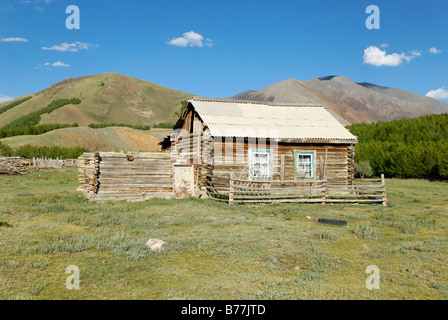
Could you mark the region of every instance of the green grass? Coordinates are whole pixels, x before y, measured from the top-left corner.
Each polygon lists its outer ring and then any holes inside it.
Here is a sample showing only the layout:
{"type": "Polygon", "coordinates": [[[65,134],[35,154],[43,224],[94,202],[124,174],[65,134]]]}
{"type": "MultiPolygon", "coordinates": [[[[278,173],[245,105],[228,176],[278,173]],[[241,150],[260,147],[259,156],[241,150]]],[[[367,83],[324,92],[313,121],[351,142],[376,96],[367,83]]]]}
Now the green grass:
{"type": "Polygon", "coordinates": [[[197,199],[167,200],[153,200],[146,202],[108,202],[101,204],[86,201],[81,193],[75,191],[77,184],[77,170],[31,171],[26,177],[0,177],[0,299],[168,299],[174,297],[189,299],[448,299],[448,257],[445,252],[448,245],[448,184],[421,180],[387,180],[389,206],[369,205],[333,205],[287,204],[242,206],[197,199]],[[365,287],[366,269],[370,265],[379,266],[381,280],[380,289],[370,291],[365,287]],[[65,284],[69,264],[80,268],[80,290],[67,290],[65,284]],[[144,243],[150,238],[163,239],[167,244],[164,251],[155,253],[148,250],[144,243]],[[348,225],[344,227],[314,223],[319,218],[347,219],[348,225]]]}

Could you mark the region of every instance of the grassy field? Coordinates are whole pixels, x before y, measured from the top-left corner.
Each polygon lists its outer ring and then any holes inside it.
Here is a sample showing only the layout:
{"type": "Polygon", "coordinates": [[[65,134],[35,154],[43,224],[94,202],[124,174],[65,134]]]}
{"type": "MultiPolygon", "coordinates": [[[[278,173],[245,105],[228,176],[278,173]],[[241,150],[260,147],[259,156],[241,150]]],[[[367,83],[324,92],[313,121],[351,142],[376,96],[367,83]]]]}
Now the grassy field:
{"type": "Polygon", "coordinates": [[[177,297],[184,299],[448,299],[448,184],[418,180],[387,180],[389,206],[369,205],[304,205],[292,204],[251,206],[233,205],[198,199],[170,200],[155,200],[137,203],[115,202],[100,204],[87,202],[77,189],[76,170],[31,171],[26,177],[0,177],[0,299],[166,299],[177,297]],[[79,290],[68,290],[65,285],[68,265],[79,266],[81,282],[79,290]],[[365,285],[368,265],[376,265],[380,270],[380,289],[368,290],[365,285]],[[155,254],[144,245],[149,238],[163,239],[167,244],[165,250],[155,254]],[[344,227],[319,224],[315,220],[328,217],[346,219],[349,224],[344,227]]]}

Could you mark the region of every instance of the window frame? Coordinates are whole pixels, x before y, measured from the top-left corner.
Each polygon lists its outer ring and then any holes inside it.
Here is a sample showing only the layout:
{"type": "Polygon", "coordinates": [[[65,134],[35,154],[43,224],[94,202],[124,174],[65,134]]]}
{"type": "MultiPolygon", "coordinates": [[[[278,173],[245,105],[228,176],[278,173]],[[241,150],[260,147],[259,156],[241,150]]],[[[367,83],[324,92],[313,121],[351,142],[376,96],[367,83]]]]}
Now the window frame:
{"type": "Polygon", "coordinates": [[[259,178],[262,176],[256,177],[252,176],[254,162],[253,164],[253,162],[255,153],[265,153],[268,155],[269,175],[270,176],[264,176],[262,177],[271,180],[273,179],[273,160],[272,158],[273,154],[272,149],[251,148],[249,148],[248,159],[249,165],[249,169],[248,176],[250,181],[254,178],[259,178]]]}
{"type": "Polygon", "coordinates": [[[316,150],[294,150],[294,179],[297,180],[307,179],[309,180],[314,179],[312,180],[316,179],[316,150]],[[311,177],[308,177],[302,178],[298,176],[298,172],[297,168],[298,164],[298,159],[299,155],[307,155],[311,156],[311,177]]]}

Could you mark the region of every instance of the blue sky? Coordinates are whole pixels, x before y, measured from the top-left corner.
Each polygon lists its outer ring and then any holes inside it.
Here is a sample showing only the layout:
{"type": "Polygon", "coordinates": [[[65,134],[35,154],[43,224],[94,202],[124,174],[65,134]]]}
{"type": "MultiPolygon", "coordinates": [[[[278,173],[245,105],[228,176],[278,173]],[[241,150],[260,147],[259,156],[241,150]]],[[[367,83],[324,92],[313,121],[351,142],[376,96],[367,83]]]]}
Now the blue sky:
{"type": "Polygon", "coordinates": [[[0,101],[39,91],[65,78],[108,72],[117,72],[197,95],[213,97],[228,97],[249,89],[257,90],[279,81],[291,78],[302,80],[329,75],[343,75],[357,82],[370,82],[379,85],[399,88],[425,95],[432,90],[431,95],[448,103],[448,0],[409,1],[349,0],[341,1],[279,0],[275,1],[167,0],[82,0],[0,0],[0,101]],[[366,29],[366,7],[376,5],[380,11],[380,29],[366,29]],[[77,5],[80,11],[80,29],[66,29],[66,19],[70,16],[65,12],[68,5],[77,5]]]}

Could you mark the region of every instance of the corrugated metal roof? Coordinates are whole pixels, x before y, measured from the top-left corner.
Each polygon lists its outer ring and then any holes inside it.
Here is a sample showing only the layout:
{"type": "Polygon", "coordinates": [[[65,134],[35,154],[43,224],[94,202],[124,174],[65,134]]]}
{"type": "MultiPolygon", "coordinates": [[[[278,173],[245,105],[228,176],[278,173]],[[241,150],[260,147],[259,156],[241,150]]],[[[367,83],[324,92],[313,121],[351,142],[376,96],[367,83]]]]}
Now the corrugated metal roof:
{"type": "Polygon", "coordinates": [[[196,110],[206,126],[210,129],[211,135],[225,137],[229,136],[240,137],[292,139],[313,140],[317,139],[330,140],[349,140],[357,143],[357,138],[348,131],[326,108],[321,105],[280,105],[237,101],[218,99],[195,98],[190,100],[196,110]]]}

